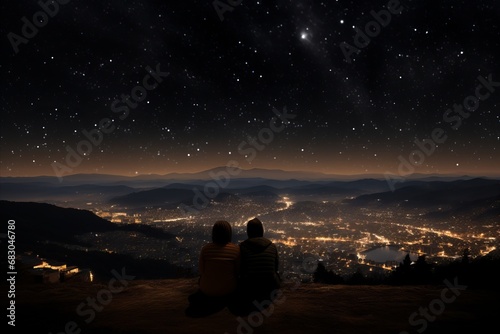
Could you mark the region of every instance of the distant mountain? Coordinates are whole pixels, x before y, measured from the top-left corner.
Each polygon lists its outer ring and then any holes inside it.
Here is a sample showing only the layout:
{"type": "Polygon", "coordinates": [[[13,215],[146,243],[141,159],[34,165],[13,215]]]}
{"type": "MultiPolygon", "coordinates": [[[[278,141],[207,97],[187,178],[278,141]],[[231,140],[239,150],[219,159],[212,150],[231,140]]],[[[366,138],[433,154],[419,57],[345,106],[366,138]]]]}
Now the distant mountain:
{"type": "Polygon", "coordinates": [[[307,200],[307,198],[313,199],[324,200],[338,200],[353,196],[365,193],[355,189],[349,189],[341,188],[334,186],[322,186],[320,185],[315,187],[289,188],[286,189],[286,194],[291,197],[297,200],[307,200]]]}
{"type": "Polygon", "coordinates": [[[149,226],[138,224],[131,225],[119,224],[115,224],[105,219],[99,217],[90,211],[71,208],[64,208],[49,204],[43,203],[0,201],[0,215],[3,221],[14,220],[16,228],[16,244],[28,246],[38,242],[48,240],[71,244],[81,244],[75,237],[77,235],[90,232],[131,231],[139,232],[144,234],[161,238],[171,238],[171,235],[163,231],[149,226]]]}
{"type": "Polygon", "coordinates": [[[467,202],[462,202],[455,205],[451,208],[446,210],[433,211],[424,215],[424,218],[442,221],[447,221],[452,219],[455,217],[470,217],[471,221],[477,221],[479,222],[496,218],[500,225],[500,195],[494,197],[467,202]]]}
{"type": "MultiPolygon", "coordinates": [[[[214,201],[219,202],[250,200],[265,201],[276,201],[280,200],[282,196],[290,196],[294,198],[311,198],[313,197],[322,199],[327,196],[330,199],[337,197],[343,198],[349,195],[364,193],[361,189],[349,189],[349,185],[335,186],[331,186],[302,181],[299,186],[294,187],[278,188],[267,185],[233,188],[218,188],[219,193],[213,198],[214,201]]],[[[192,185],[180,183],[175,183],[164,187],[150,190],[133,192],[129,194],[115,197],[109,200],[109,203],[129,208],[137,208],[147,206],[163,206],[183,203],[193,204],[193,198],[202,194],[203,200],[210,199],[205,193],[204,185],[192,185]]],[[[280,182],[289,185],[288,181],[278,181],[280,182]]]]}
{"type": "MultiPolygon", "coordinates": [[[[179,272],[186,270],[165,260],[146,257],[135,257],[131,254],[120,253],[109,251],[96,239],[88,237],[95,234],[100,236],[105,234],[110,238],[119,238],[119,242],[125,243],[129,240],[142,238],[158,245],[165,244],[175,244],[174,235],[152,226],[140,224],[115,224],[99,217],[89,211],[70,208],[65,208],[43,203],[19,202],[0,201],[0,217],[5,223],[9,220],[15,220],[16,254],[22,255],[26,253],[35,254],[41,258],[53,260],[82,268],[90,268],[95,278],[100,278],[109,281],[111,271],[126,267],[129,274],[147,279],[176,277],[179,272]],[[85,233],[85,239],[78,238],[85,233]]],[[[28,276],[23,273],[17,277],[26,281],[28,276]]]]}
{"type": "Polygon", "coordinates": [[[322,183],[326,181],[317,180],[313,181],[309,180],[300,180],[292,178],[283,180],[279,180],[263,178],[232,178],[226,189],[233,189],[254,187],[261,186],[269,186],[280,189],[284,189],[292,187],[304,186],[313,183],[322,183]]]}
{"type": "Polygon", "coordinates": [[[154,182],[161,183],[181,181],[200,180],[211,180],[219,175],[228,175],[233,179],[245,179],[258,178],[280,180],[296,179],[305,180],[313,180],[339,178],[343,178],[343,175],[330,175],[316,172],[294,171],[287,171],[275,169],[244,169],[238,168],[232,169],[233,174],[229,175],[227,171],[227,167],[218,167],[198,172],[188,173],[170,173],[162,175],[154,174],[143,174],[135,176],[108,175],[106,174],[76,174],[65,176],[61,180],[54,176],[20,177],[0,177],[1,183],[21,183],[42,182],[54,184],[65,183],[69,185],[94,183],[103,184],[135,184],[147,182],[154,182]]]}
{"type": "Polygon", "coordinates": [[[131,177],[122,176],[118,175],[100,174],[75,174],[66,176],[61,180],[55,176],[43,176],[21,177],[1,177],[0,180],[3,183],[25,183],[42,182],[57,185],[65,185],[86,184],[99,183],[97,184],[112,183],[119,183],[131,179],[131,177]]]}
{"type": "Polygon", "coordinates": [[[192,180],[194,181],[190,181],[190,183],[183,183],[175,182],[164,186],[163,188],[168,189],[184,189],[191,190],[196,187],[198,186],[198,187],[204,183],[204,181],[200,180],[192,180]]]}
{"type": "MultiPolygon", "coordinates": [[[[373,197],[361,197],[363,195],[388,193],[381,197],[377,195],[376,199],[383,199],[385,203],[397,202],[403,195],[422,205],[429,200],[426,189],[430,184],[455,186],[455,182],[481,180],[486,184],[499,180],[484,178],[478,179],[465,176],[457,181],[458,176],[414,174],[406,177],[405,182],[396,183],[397,193],[389,192],[389,185],[384,177],[364,175],[334,175],[309,172],[260,169],[241,170],[237,175],[228,175],[226,166],[195,173],[172,173],[164,175],[139,175],[134,177],[96,174],[81,174],[69,175],[60,182],[57,178],[46,176],[21,178],[11,177],[0,177],[0,200],[42,202],[68,207],[85,207],[88,203],[97,204],[110,203],[133,207],[173,205],[193,199],[196,191],[204,192],[205,186],[219,185],[219,191],[239,195],[264,189],[280,196],[287,196],[297,201],[314,199],[331,201],[342,200],[346,198],[358,197],[356,203],[373,201],[373,197]],[[417,195],[423,191],[427,194],[420,199],[417,195]]],[[[455,192],[442,187],[440,191],[449,192],[449,201],[454,201],[455,192]]]]}
{"type": "Polygon", "coordinates": [[[353,205],[360,206],[375,205],[380,206],[387,205],[389,206],[398,205],[406,207],[430,207],[438,205],[455,205],[475,201],[491,199],[500,195],[500,181],[477,178],[476,179],[452,181],[448,182],[437,181],[431,182],[425,182],[421,181],[410,183],[406,186],[402,186],[393,192],[389,191],[385,192],[362,195],[345,202],[353,205]]]}
{"type": "Polygon", "coordinates": [[[89,211],[70,208],[61,208],[53,205],[42,203],[0,201],[0,209],[3,220],[15,220],[16,224],[16,232],[19,241],[25,238],[41,240],[46,239],[62,241],[66,241],[72,239],[74,235],[89,232],[99,232],[110,231],[116,228],[116,225],[107,220],[101,218],[89,211]]]}
{"type": "Polygon", "coordinates": [[[269,190],[257,190],[259,191],[247,192],[242,195],[245,198],[257,198],[269,200],[277,200],[281,198],[281,197],[274,192],[269,190]]]}
{"type": "Polygon", "coordinates": [[[127,194],[136,189],[122,185],[106,185],[86,184],[70,186],[64,185],[57,185],[49,183],[34,182],[36,183],[6,183],[0,184],[0,200],[17,201],[55,202],[61,201],[80,202],[87,202],[104,201],[112,197],[127,194]]]}
{"type": "Polygon", "coordinates": [[[237,194],[242,194],[260,192],[269,192],[275,194],[276,194],[280,193],[280,189],[272,186],[266,185],[258,185],[260,186],[255,186],[242,188],[232,189],[231,191],[237,194]]]}
{"type": "MultiPolygon", "coordinates": [[[[355,189],[362,193],[369,193],[385,191],[390,189],[388,184],[386,180],[381,180],[370,178],[364,178],[360,179],[351,181],[336,181],[330,182],[325,186],[329,186],[336,187],[342,189],[351,189],[349,190],[355,189]]],[[[401,184],[396,184],[396,189],[399,185],[401,184]]]]}
{"type": "MultiPolygon", "coordinates": [[[[68,186],[73,185],[91,184],[110,185],[126,185],[135,188],[144,188],[159,187],[174,182],[190,183],[194,180],[204,182],[211,181],[221,175],[227,175],[227,167],[222,166],[197,172],[189,173],[145,174],[130,176],[103,174],[76,174],[64,176],[61,180],[55,176],[11,177],[0,177],[0,183],[46,183],[60,186],[64,185],[68,186]]],[[[385,181],[385,176],[381,174],[366,174],[352,175],[330,174],[317,172],[301,171],[289,171],[277,169],[264,169],[260,168],[246,169],[237,168],[231,171],[236,171],[230,177],[232,183],[237,180],[257,180],[268,179],[278,181],[296,180],[301,181],[355,181],[365,179],[372,179],[385,181]]],[[[407,181],[415,180],[432,181],[452,181],[462,179],[470,179],[479,177],[480,176],[437,174],[420,174],[416,173],[403,177],[407,181]]],[[[480,177],[497,179],[500,178],[500,173],[495,175],[481,176],[480,177]]]]}
{"type": "Polygon", "coordinates": [[[260,178],[278,180],[296,179],[305,180],[312,180],[323,179],[332,177],[333,176],[322,173],[301,171],[288,171],[277,169],[266,169],[258,168],[246,169],[236,168],[232,169],[233,174],[227,174],[227,167],[217,167],[212,169],[194,173],[176,173],[166,174],[165,177],[179,180],[202,179],[208,179],[213,178],[214,175],[219,175],[223,174],[230,175],[231,178],[260,178]]]}
{"type": "Polygon", "coordinates": [[[222,192],[213,198],[213,200],[214,202],[223,203],[237,204],[242,201],[242,198],[241,197],[231,193],[226,192],[222,192]]]}
{"type": "Polygon", "coordinates": [[[278,194],[279,189],[268,186],[260,186],[237,189],[233,189],[217,188],[218,194],[212,197],[205,194],[205,190],[203,185],[191,185],[179,183],[175,183],[164,187],[149,190],[133,192],[122,196],[118,196],[110,199],[109,204],[118,205],[122,207],[132,208],[155,207],[174,208],[181,204],[188,205],[192,205],[195,198],[201,196],[200,200],[210,206],[210,202],[225,203],[238,203],[244,200],[275,201],[281,198],[278,194]]]}
{"type": "Polygon", "coordinates": [[[164,188],[155,189],[143,191],[133,192],[129,194],[112,198],[109,201],[110,204],[117,204],[121,206],[133,207],[154,206],[159,206],[167,204],[178,203],[193,198],[194,194],[193,190],[173,188],[174,189],[164,188]]]}
{"type": "MultiPolygon", "coordinates": [[[[331,201],[343,200],[347,198],[356,198],[347,202],[353,205],[395,205],[421,207],[449,204],[488,198],[498,195],[500,191],[500,180],[477,179],[446,181],[409,181],[397,185],[395,192],[388,191],[388,186],[385,180],[363,179],[352,181],[331,181],[327,182],[290,180],[274,180],[254,179],[245,186],[235,187],[217,187],[219,198],[215,201],[225,201],[220,196],[230,194],[237,195],[240,200],[249,199],[263,199],[276,201],[285,196],[290,198],[294,201],[324,200],[331,201]]],[[[128,194],[114,197],[108,203],[130,208],[136,208],[148,206],[174,206],[181,203],[193,203],[193,198],[201,194],[206,199],[210,199],[204,194],[206,185],[216,186],[215,180],[206,183],[192,184],[176,182],[160,188],[133,192],[128,194]]]]}

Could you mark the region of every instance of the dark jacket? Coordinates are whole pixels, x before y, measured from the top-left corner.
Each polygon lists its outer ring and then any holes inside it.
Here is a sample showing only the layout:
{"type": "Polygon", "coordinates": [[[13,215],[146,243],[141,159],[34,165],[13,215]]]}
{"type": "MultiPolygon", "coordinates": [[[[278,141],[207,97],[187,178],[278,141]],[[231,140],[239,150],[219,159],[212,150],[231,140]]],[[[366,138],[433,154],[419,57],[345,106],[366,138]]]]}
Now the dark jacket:
{"type": "Polygon", "coordinates": [[[271,291],[280,287],[281,281],[278,271],[279,265],[279,258],[276,246],[268,239],[264,237],[248,238],[240,244],[241,266],[241,281],[245,289],[267,294],[271,291]]]}

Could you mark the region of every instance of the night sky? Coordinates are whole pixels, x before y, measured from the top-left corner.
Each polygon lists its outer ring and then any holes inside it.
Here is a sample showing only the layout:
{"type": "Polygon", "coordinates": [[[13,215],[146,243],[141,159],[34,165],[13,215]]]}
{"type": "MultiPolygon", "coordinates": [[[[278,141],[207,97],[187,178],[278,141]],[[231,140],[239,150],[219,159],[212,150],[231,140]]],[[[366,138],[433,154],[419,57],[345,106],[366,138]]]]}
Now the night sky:
{"type": "Polygon", "coordinates": [[[403,158],[415,173],[437,173],[498,174],[500,162],[500,2],[496,0],[476,1],[344,1],[310,0],[244,1],[232,8],[223,0],[218,2],[219,14],[211,1],[185,1],[61,0],[57,7],[47,0],[49,15],[41,14],[42,7],[35,0],[2,1],[1,36],[1,176],[18,176],[93,173],[133,175],[150,173],[195,172],[236,161],[243,168],[271,168],[313,171],[336,174],[397,173],[403,158]]]}

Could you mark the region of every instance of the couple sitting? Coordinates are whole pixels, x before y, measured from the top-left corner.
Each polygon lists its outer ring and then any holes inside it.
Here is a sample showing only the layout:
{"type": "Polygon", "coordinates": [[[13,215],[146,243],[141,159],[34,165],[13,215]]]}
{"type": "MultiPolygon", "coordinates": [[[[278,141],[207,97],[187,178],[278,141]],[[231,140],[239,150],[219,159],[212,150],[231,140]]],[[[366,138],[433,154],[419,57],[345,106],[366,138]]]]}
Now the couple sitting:
{"type": "Polygon", "coordinates": [[[217,221],[214,225],[212,231],[212,242],[202,248],[199,261],[199,290],[189,297],[190,305],[185,313],[191,316],[200,316],[217,312],[226,306],[234,313],[243,315],[259,309],[255,306],[261,301],[266,300],[272,301],[273,291],[280,287],[281,281],[278,272],[279,257],[276,246],[268,239],[263,236],[263,225],[259,219],[255,218],[247,222],[247,233],[248,239],[242,242],[239,246],[231,242],[232,236],[232,227],[227,221],[217,221]]]}

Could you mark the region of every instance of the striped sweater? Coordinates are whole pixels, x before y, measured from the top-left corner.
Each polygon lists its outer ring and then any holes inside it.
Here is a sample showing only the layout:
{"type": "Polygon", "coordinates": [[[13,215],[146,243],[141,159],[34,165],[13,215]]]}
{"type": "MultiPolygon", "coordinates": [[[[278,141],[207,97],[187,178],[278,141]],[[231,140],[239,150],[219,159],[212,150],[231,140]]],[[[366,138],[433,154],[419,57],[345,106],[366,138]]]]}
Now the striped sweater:
{"type": "Polygon", "coordinates": [[[204,246],[201,251],[199,260],[200,284],[200,290],[207,295],[212,296],[223,296],[228,294],[234,292],[237,286],[240,264],[240,250],[238,246],[233,243],[229,243],[225,245],[220,245],[213,243],[209,243],[204,246]]]}

